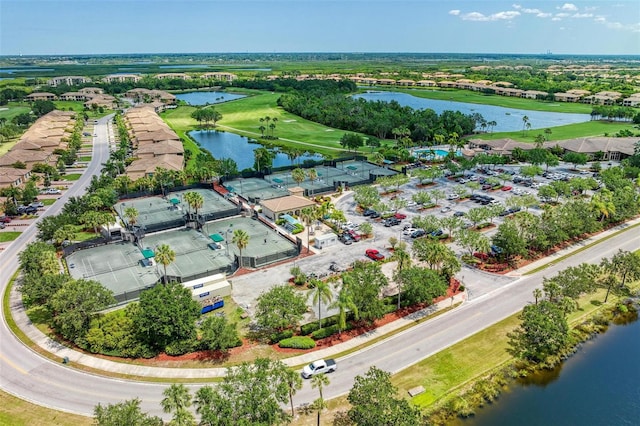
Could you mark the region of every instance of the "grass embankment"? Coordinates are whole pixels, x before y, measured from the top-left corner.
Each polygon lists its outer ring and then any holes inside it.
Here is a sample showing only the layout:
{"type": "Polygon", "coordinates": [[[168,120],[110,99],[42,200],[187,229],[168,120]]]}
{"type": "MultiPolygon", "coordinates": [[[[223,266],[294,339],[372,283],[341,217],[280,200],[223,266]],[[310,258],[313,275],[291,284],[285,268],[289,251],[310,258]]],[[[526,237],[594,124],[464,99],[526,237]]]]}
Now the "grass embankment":
{"type": "MultiPolygon", "coordinates": [[[[506,352],[508,345],[507,334],[518,326],[520,322],[517,314],[503,320],[393,376],[392,381],[402,395],[406,395],[409,389],[421,385],[425,387],[426,392],[413,398],[412,402],[423,408],[429,408],[446,397],[451,397],[474,381],[483,377],[515,359],[506,352]]],[[[619,301],[618,297],[609,297],[608,304],[601,304],[607,290],[601,289],[593,293],[582,297],[578,300],[580,308],[568,316],[569,325],[575,326],[604,308],[613,306],[619,301]]]]}
{"type": "Polygon", "coordinates": [[[590,114],[593,106],[579,103],[554,102],[540,101],[536,100],[496,95],[487,95],[466,90],[439,88],[410,89],[394,88],[378,88],[377,86],[376,90],[392,91],[406,93],[417,97],[440,100],[489,105],[510,108],[537,111],[590,114]]]}
{"type": "MultiPolygon", "coordinates": [[[[607,136],[612,136],[619,131],[624,130],[629,130],[635,133],[638,132],[638,128],[631,123],[612,122],[600,121],[588,121],[588,122],[565,125],[551,128],[552,132],[549,136],[551,141],[557,141],[582,137],[607,136]]],[[[537,135],[541,134],[545,136],[543,129],[533,129],[525,132],[519,131],[490,133],[478,134],[471,137],[486,140],[491,140],[508,138],[523,142],[529,142],[534,143],[537,135]]]]}
{"type": "Polygon", "coordinates": [[[78,181],[82,174],[78,173],[69,173],[71,174],[66,174],[61,176],[61,180],[66,181],[78,181]]]}
{"type": "Polygon", "coordinates": [[[13,241],[19,237],[21,233],[21,232],[8,231],[6,232],[1,232],[0,235],[0,243],[6,242],[13,241]]]}
{"type": "Polygon", "coordinates": [[[28,426],[45,425],[68,426],[85,426],[93,425],[94,422],[92,418],[49,409],[40,406],[15,397],[0,390],[0,426],[28,426]]]}
{"type": "MultiPolygon", "coordinates": [[[[223,117],[218,123],[217,129],[234,133],[256,139],[260,138],[261,134],[259,127],[264,124],[267,128],[267,123],[261,123],[260,118],[268,117],[279,119],[276,123],[275,134],[279,139],[274,141],[265,141],[271,144],[276,144],[280,146],[307,150],[331,157],[335,157],[347,152],[339,145],[339,140],[345,132],[327,127],[301,118],[285,111],[276,104],[279,94],[260,92],[254,92],[253,96],[237,100],[215,105],[216,110],[220,112],[223,117]]],[[[198,125],[197,121],[191,118],[191,114],[196,108],[191,106],[181,106],[175,109],[164,112],[162,116],[174,131],[185,140],[185,148],[196,153],[200,148],[185,134],[189,131],[195,129],[198,125]]]]}

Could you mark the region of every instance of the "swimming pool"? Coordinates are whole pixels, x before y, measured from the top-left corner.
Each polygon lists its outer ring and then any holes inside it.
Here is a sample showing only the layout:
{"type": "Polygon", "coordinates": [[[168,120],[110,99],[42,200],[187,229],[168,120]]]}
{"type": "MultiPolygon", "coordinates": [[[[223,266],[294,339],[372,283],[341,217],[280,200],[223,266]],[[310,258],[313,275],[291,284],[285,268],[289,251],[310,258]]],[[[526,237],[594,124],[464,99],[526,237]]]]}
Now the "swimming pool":
{"type": "MultiPolygon", "coordinates": [[[[412,152],[418,158],[430,159],[431,157],[438,158],[443,158],[448,155],[449,151],[438,149],[433,150],[433,155],[432,150],[426,149],[417,149],[412,152]]],[[[462,154],[460,150],[455,151],[455,156],[461,156],[462,154]]]]}

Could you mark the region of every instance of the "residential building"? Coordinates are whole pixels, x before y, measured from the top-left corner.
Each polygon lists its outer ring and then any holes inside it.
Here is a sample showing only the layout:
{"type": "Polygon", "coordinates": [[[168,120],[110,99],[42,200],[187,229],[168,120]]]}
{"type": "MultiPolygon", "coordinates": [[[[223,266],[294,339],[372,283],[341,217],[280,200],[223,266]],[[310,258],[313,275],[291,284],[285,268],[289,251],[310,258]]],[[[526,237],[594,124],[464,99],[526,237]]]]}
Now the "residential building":
{"type": "Polygon", "coordinates": [[[60,85],[66,85],[71,86],[84,84],[89,83],[92,81],[90,78],[81,76],[61,76],[59,77],[55,77],[47,81],[48,86],[56,87],[60,85]]]}
{"type": "Polygon", "coordinates": [[[104,77],[103,80],[105,83],[124,82],[138,82],[143,78],[137,74],[112,74],[104,77]]]}
{"type": "MultiPolygon", "coordinates": [[[[237,79],[237,75],[231,73],[225,72],[209,72],[211,73],[206,73],[201,75],[202,80],[203,79],[210,79],[224,81],[231,82],[237,79]]],[[[273,77],[278,78],[277,76],[270,76],[268,77],[273,77]]]]}
{"type": "Polygon", "coordinates": [[[35,92],[26,96],[25,99],[26,101],[31,102],[39,100],[49,101],[53,101],[57,99],[57,97],[55,94],[47,92],[35,92]]]}

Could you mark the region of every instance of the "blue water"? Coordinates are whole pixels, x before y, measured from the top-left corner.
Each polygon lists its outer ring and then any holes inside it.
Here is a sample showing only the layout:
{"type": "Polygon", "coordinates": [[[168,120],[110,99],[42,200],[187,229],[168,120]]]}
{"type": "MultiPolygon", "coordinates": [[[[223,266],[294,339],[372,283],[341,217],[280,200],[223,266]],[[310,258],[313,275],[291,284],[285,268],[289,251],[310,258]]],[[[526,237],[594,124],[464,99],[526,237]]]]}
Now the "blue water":
{"type": "MultiPolygon", "coordinates": [[[[254,159],[253,151],[263,145],[255,143],[249,143],[249,140],[245,137],[231,133],[214,131],[193,131],[188,134],[199,143],[201,147],[209,151],[216,159],[230,158],[237,162],[238,171],[253,167],[254,159]]],[[[272,167],[279,167],[292,165],[292,161],[283,153],[278,153],[272,164],[272,167]]],[[[295,159],[295,164],[302,164],[306,159],[317,160],[322,160],[322,155],[305,155],[295,159]]]]}
{"type": "Polygon", "coordinates": [[[362,94],[354,95],[354,98],[361,98],[371,101],[396,101],[402,106],[408,106],[415,109],[431,109],[439,114],[446,110],[459,111],[465,114],[480,113],[486,121],[494,121],[498,124],[492,129],[488,128],[484,131],[517,131],[523,129],[522,117],[527,116],[531,125],[531,129],[542,129],[569,124],[585,122],[591,119],[590,114],[576,114],[523,110],[478,104],[420,98],[408,94],[396,92],[369,92],[362,94]]]}
{"type": "Polygon", "coordinates": [[[640,320],[626,325],[613,325],[603,334],[584,344],[576,354],[569,359],[556,371],[550,373],[541,384],[516,384],[510,392],[502,394],[496,403],[476,411],[476,416],[468,420],[456,422],[457,425],[474,426],[516,425],[520,426],[577,425],[597,426],[602,425],[638,425],[640,417],[640,320]]]}
{"type": "Polygon", "coordinates": [[[215,104],[229,101],[243,98],[247,95],[242,95],[224,92],[210,91],[198,91],[194,92],[191,92],[176,94],[176,98],[186,102],[190,105],[198,105],[215,104]]]}
{"type": "Polygon", "coordinates": [[[209,66],[205,64],[188,64],[186,65],[162,65],[158,66],[158,68],[163,69],[169,69],[173,68],[180,69],[191,69],[204,68],[208,68],[209,66]]]}
{"type": "Polygon", "coordinates": [[[32,72],[49,71],[53,71],[56,69],[52,68],[48,68],[30,67],[26,67],[22,68],[0,68],[0,73],[13,74],[19,72],[32,72]]]}
{"type": "MultiPolygon", "coordinates": [[[[425,158],[429,158],[431,155],[431,150],[427,149],[417,149],[413,151],[415,156],[425,158]]],[[[436,158],[439,158],[447,156],[449,152],[444,150],[436,149],[432,151],[434,152],[436,158]]],[[[462,154],[460,150],[459,150],[455,152],[456,157],[457,156],[461,156],[462,154]]]]}

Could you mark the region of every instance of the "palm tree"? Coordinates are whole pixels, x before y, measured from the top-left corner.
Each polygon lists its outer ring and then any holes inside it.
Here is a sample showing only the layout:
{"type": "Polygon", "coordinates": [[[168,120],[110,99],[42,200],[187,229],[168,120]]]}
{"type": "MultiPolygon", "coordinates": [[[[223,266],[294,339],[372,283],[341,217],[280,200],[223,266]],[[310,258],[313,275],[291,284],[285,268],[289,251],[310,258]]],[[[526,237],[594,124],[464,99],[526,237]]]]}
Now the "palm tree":
{"type": "Polygon", "coordinates": [[[324,407],[324,402],[322,390],[324,386],[328,386],[330,383],[329,379],[326,374],[322,373],[315,375],[311,378],[311,382],[312,388],[318,388],[319,390],[320,397],[317,404],[315,404],[318,411],[317,417],[318,425],[320,425],[320,418],[321,412],[324,407]]]}
{"type": "Polygon", "coordinates": [[[379,166],[380,166],[384,163],[385,159],[384,155],[378,151],[371,156],[371,161],[375,164],[379,166]]]}
{"type": "Polygon", "coordinates": [[[189,191],[184,196],[184,200],[188,202],[189,207],[195,209],[196,219],[198,216],[198,209],[202,207],[204,202],[204,197],[200,193],[193,191],[189,191]]]}
{"type": "Polygon", "coordinates": [[[293,396],[298,389],[299,391],[302,387],[302,380],[300,374],[293,370],[289,368],[284,368],[282,371],[282,380],[287,384],[289,391],[290,402],[291,408],[291,413],[292,417],[295,415],[293,401],[293,396]]]}
{"type": "Polygon", "coordinates": [[[397,307],[399,310],[401,306],[402,272],[406,267],[411,267],[411,256],[407,249],[407,245],[403,240],[396,245],[391,259],[397,261],[397,265],[395,273],[395,279],[398,285],[398,290],[397,307]]]}
{"type": "Polygon", "coordinates": [[[245,231],[241,229],[236,229],[233,234],[232,243],[238,247],[239,251],[239,267],[242,268],[242,250],[247,247],[250,239],[249,234],[245,231]]]}
{"type": "Polygon", "coordinates": [[[163,265],[164,271],[163,281],[166,285],[167,281],[167,273],[166,269],[168,265],[175,261],[176,256],[175,252],[171,249],[169,245],[165,244],[160,244],[156,249],[155,253],[155,257],[156,261],[163,265]]]}
{"type": "Polygon", "coordinates": [[[135,207],[131,206],[130,207],[126,207],[124,210],[124,215],[127,221],[127,224],[132,227],[133,226],[137,223],[137,218],[139,217],[139,213],[137,209],[135,207]]]}
{"type": "Polygon", "coordinates": [[[537,288],[533,290],[533,295],[535,299],[535,304],[537,305],[539,300],[542,298],[542,291],[538,288],[537,288]]]}
{"type": "Polygon", "coordinates": [[[307,175],[309,179],[313,182],[317,179],[318,175],[317,171],[315,168],[311,168],[307,170],[307,175]]]}
{"type": "Polygon", "coordinates": [[[522,117],[523,127],[523,136],[525,133],[525,129],[526,129],[531,127],[529,119],[529,117],[525,115],[525,116],[522,117]]]}
{"type": "Polygon", "coordinates": [[[195,422],[193,416],[188,408],[191,404],[191,396],[187,387],[183,384],[172,384],[169,388],[165,389],[163,393],[164,398],[161,401],[162,410],[166,413],[170,413],[174,410],[173,420],[171,423],[175,425],[191,425],[195,422]]]}
{"type": "Polygon", "coordinates": [[[346,324],[347,312],[349,310],[353,312],[356,320],[359,319],[359,314],[358,309],[354,302],[351,294],[344,285],[343,286],[336,299],[333,304],[330,305],[330,308],[337,308],[339,312],[338,315],[338,325],[340,334],[346,328],[346,324]]]}
{"type": "Polygon", "coordinates": [[[310,237],[310,231],[313,220],[317,217],[317,209],[314,207],[306,207],[301,210],[300,215],[304,222],[307,229],[307,252],[310,252],[310,243],[309,245],[310,237]]]}
{"type": "Polygon", "coordinates": [[[321,328],[321,308],[322,302],[329,304],[333,299],[333,295],[329,284],[323,281],[316,279],[312,279],[311,283],[314,287],[309,296],[312,297],[312,304],[318,303],[318,327],[321,328]]]}
{"type": "Polygon", "coordinates": [[[295,169],[291,171],[291,177],[299,186],[302,181],[304,181],[306,175],[305,174],[304,170],[300,168],[295,169]]]}

